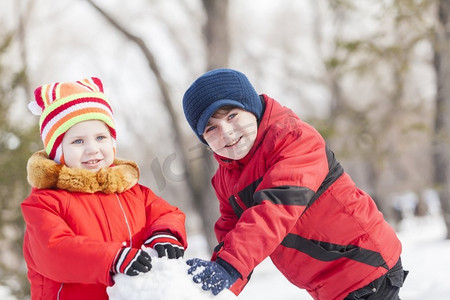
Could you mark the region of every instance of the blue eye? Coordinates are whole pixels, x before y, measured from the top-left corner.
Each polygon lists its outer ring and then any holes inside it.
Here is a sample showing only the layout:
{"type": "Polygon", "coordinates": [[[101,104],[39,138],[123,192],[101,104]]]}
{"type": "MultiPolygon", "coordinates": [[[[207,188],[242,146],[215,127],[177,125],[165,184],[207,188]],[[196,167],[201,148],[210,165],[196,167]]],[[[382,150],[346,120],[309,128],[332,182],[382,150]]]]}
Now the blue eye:
{"type": "Polygon", "coordinates": [[[232,119],[237,116],[237,113],[231,113],[228,117],[228,119],[232,119]]]}
{"type": "Polygon", "coordinates": [[[73,141],[72,144],[82,144],[83,142],[83,140],[81,139],[77,139],[73,141]]]}
{"type": "Polygon", "coordinates": [[[107,138],[106,136],[98,136],[96,139],[99,141],[101,141],[107,138]]]}
{"type": "Polygon", "coordinates": [[[215,129],[217,127],[213,126],[208,127],[206,128],[205,132],[209,132],[215,129]]]}

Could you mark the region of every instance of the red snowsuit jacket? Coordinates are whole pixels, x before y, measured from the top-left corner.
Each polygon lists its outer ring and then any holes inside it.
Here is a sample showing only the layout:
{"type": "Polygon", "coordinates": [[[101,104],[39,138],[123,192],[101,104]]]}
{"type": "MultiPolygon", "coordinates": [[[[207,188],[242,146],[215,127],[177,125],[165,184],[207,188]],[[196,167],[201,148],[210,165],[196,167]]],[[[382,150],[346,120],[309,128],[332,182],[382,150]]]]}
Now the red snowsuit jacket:
{"type": "Polygon", "coordinates": [[[32,188],[31,194],[21,205],[26,227],[24,242],[24,256],[27,263],[32,299],[58,299],[65,300],[70,299],[97,300],[108,299],[106,288],[113,284],[110,272],[112,263],[119,249],[125,245],[140,248],[144,241],[154,232],[168,230],[172,232],[186,248],[187,244],[184,224],[185,216],[181,211],[153,193],[148,187],[132,183],[137,181],[129,171],[117,172],[130,166],[130,162],[122,163],[115,161],[116,166],[107,171],[107,183],[101,183],[102,187],[96,187],[97,181],[94,177],[101,177],[92,172],[88,175],[94,178],[88,178],[77,170],[64,167],[61,169],[52,161],[41,157],[36,160],[36,153],[29,161],[29,178],[34,176],[33,186],[47,186],[52,188],[32,188]],[[64,188],[86,190],[92,188],[103,191],[69,191],[61,189],[52,189],[56,186],[64,188]],[[51,179],[52,174],[57,174],[57,179],[51,179]],[[122,183],[124,177],[128,182],[122,183]],[[50,184],[42,183],[50,180],[50,184]]]}
{"type": "Polygon", "coordinates": [[[314,299],[343,299],[351,292],[360,288],[386,273],[398,261],[401,251],[401,244],[391,226],[387,223],[369,195],[357,188],[351,178],[345,172],[316,130],[298,118],[294,113],[266,95],[262,95],[265,103],[265,110],[259,125],[256,141],[247,156],[236,162],[216,155],[219,167],[211,181],[220,203],[220,217],[215,225],[215,232],[221,248],[213,257],[220,257],[237,269],[244,279],[236,282],[230,289],[238,295],[252,270],[268,256],[287,279],[299,288],[306,289],[314,299]]]}

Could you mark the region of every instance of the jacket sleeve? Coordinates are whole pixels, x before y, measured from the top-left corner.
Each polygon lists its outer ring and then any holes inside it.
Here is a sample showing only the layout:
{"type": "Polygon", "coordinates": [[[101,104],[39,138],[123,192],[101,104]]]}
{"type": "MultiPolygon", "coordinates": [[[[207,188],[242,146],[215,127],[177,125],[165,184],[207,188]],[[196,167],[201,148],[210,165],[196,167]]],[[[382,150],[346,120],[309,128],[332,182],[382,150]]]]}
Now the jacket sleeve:
{"type": "Polygon", "coordinates": [[[268,149],[264,156],[266,160],[266,171],[253,196],[254,205],[244,211],[236,225],[224,238],[224,246],[218,255],[234,267],[245,277],[261,262],[275,250],[297,222],[309,201],[314,195],[328,173],[328,165],[325,148],[325,143],[319,133],[305,123],[301,128],[292,128],[288,126],[275,130],[265,138],[264,149],[268,149]]]}
{"type": "Polygon", "coordinates": [[[181,243],[186,250],[187,246],[187,240],[185,226],[185,214],[177,207],[170,204],[165,200],[157,195],[149,188],[141,186],[141,188],[145,195],[146,201],[146,213],[147,217],[146,232],[144,235],[144,240],[152,236],[154,233],[164,231],[170,231],[181,243]]]}
{"type": "Polygon", "coordinates": [[[24,240],[24,255],[29,268],[36,270],[44,276],[58,282],[79,283],[91,284],[96,283],[108,285],[113,284],[110,274],[111,265],[117,252],[121,246],[121,242],[106,242],[83,236],[75,235],[64,220],[63,216],[69,199],[61,201],[56,193],[33,193],[23,202],[21,206],[26,226],[26,232],[24,240]]]}

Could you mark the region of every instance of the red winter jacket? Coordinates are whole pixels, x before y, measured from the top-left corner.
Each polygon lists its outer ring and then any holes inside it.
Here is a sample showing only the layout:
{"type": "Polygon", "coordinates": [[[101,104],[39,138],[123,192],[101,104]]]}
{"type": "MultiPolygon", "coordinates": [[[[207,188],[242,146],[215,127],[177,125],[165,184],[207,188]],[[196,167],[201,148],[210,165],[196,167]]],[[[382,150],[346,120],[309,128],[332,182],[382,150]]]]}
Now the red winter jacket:
{"type": "Polygon", "coordinates": [[[108,299],[106,288],[113,284],[110,272],[112,263],[119,249],[124,245],[140,248],[146,238],[150,237],[154,232],[168,230],[186,247],[186,237],[184,224],[185,216],[181,211],[153,193],[150,189],[136,183],[138,174],[137,166],[132,162],[115,160],[115,166],[105,170],[103,174],[63,167],[44,157],[42,153],[37,153],[31,157],[28,166],[28,175],[30,183],[34,186],[29,197],[21,205],[26,225],[24,241],[24,255],[28,269],[28,277],[31,284],[31,295],[33,300],[42,299],[58,299],[63,300],[72,299],[95,300],[108,299]]]}
{"type": "MultiPolygon", "coordinates": [[[[336,160],[317,131],[299,119],[293,112],[267,96],[263,95],[265,106],[264,114],[260,122],[256,141],[247,156],[237,162],[216,156],[220,166],[211,180],[220,203],[220,216],[215,226],[216,237],[222,246],[215,256],[220,257],[232,265],[246,278],[259,263],[270,256],[274,264],[287,279],[300,288],[307,290],[314,299],[343,299],[351,292],[360,288],[386,273],[398,261],[401,251],[401,244],[392,228],[385,220],[368,194],[358,188],[336,160]]],[[[245,283],[240,279],[231,288],[237,295],[245,283]]]]}

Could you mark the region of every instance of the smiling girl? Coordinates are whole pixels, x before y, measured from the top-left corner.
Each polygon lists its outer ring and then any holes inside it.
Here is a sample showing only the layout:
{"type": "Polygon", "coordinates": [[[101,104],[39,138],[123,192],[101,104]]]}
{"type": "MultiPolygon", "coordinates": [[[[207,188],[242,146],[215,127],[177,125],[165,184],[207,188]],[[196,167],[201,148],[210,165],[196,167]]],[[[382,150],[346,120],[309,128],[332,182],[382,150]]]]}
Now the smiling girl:
{"type": "Polygon", "coordinates": [[[166,256],[170,259],[182,257],[186,248],[185,217],[184,213],[153,193],[149,188],[139,184],[139,167],[132,161],[116,158],[116,132],[112,109],[103,92],[103,86],[100,79],[93,77],[78,81],[47,84],[35,89],[35,100],[29,106],[33,113],[40,115],[40,130],[45,149],[34,154],[28,161],[28,180],[32,187],[30,194],[21,205],[26,227],[23,249],[28,269],[28,277],[31,284],[31,299],[81,299],[104,300],[108,299],[106,288],[114,283],[114,274],[121,273],[132,276],[151,271],[152,266],[149,254],[145,251],[146,247],[156,249],[159,257],[166,256]]]}

